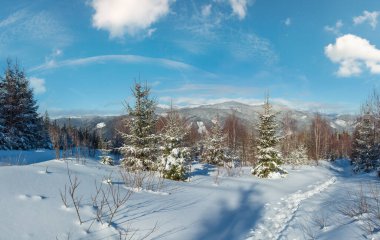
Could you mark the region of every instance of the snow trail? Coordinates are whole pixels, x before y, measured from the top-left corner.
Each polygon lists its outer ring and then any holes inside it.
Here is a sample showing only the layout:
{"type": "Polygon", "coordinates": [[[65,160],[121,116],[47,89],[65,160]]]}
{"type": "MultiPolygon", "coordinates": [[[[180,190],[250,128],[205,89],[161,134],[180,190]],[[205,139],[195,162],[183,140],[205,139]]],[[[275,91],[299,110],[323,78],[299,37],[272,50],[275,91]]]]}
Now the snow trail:
{"type": "Polygon", "coordinates": [[[328,187],[336,182],[336,178],[333,177],[323,183],[318,185],[314,185],[314,188],[308,191],[302,193],[300,190],[292,194],[285,198],[281,198],[281,201],[272,204],[268,203],[264,207],[268,209],[261,223],[253,230],[252,230],[247,239],[282,239],[284,236],[282,234],[286,229],[290,223],[294,218],[296,212],[303,201],[327,189],[328,187]]]}

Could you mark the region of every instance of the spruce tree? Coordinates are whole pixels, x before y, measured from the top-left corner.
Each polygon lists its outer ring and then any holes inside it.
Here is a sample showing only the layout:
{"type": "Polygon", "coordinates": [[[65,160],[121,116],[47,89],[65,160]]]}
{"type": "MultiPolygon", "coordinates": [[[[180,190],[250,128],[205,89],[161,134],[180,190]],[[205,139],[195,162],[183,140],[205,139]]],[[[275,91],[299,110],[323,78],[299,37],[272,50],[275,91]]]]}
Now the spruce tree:
{"type": "Polygon", "coordinates": [[[278,166],[282,163],[280,154],[276,147],[279,142],[279,137],[276,136],[277,128],[276,120],[275,115],[272,111],[272,107],[267,96],[263,109],[263,113],[259,115],[260,121],[258,131],[259,135],[257,141],[257,158],[258,162],[257,166],[252,169],[252,174],[258,177],[263,178],[269,178],[275,175],[285,176],[283,175],[287,173],[278,166]]]}
{"type": "Polygon", "coordinates": [[[367,107],[362,117],[360,118],[355,130],[353,145],[353,152],[352,156],[353,168],[354,172],[362,172],[360,171],[369,172],[375,169],[378,165],[379,153],[378,155],[377,145],[374,138],[374,132],[373,117],[369,108],[367,107]]]}
{"type": "Polygon", "coordinates": [[[0,150],[7,150],[9,148],[9,144],[6,137],[5,132],[5,127],[1,124],[2,120],[0,117],[0,150]]]}
{"type": "Polygon", "coordinates": [[[29,87],[29,83],[25,75],[24,71],[20,69],[17,63],[12,65],[11,61],[8,61],[7,67],[4,74],[4,77],[1,77],[0,86],[0,116],[2,116],[1,120],[4,128],[3,133],[9,144],[11,149],[34,149],[40,147],[45,147],[46,144],[43,143],[42,129],[42,120],[38,115],[37,111],[38,107],[34,98],[32,89],[29,87]]]}
{"type": "Polygon", "coordinates": [[[155,112],[156,102],[150,98],[150,90],[147,86],[143,86],[139,83],[136,83],[132,92],[135,99],[135,104],[132,108],[128,103],[127,106],[128,115],[127,124],[128,133],[123,133],[122,136],[124,140],[124,144],[120,149],[123,155],[122,165],[133,170],[157,170],[158,166],[157,161],[158,149],[157,145],[158,137],[155,133],[156,119],[155,112]]]}
{"type": "Polygon", "coordinates": [[[214,123],[204,142],[203,149],[201,157],[203,162],[220,166],[224,165],[226,161],[226,152],[225,141],[226,137],[222,130],[221,126],[220,125],[218,117],[214,122],[214,123]]]}
{"type": "Polygon", "coordinates": [[[291,165],[293,169],[297,166],[309,164],[310,161],[309,160],[307,154],[307,150],[302,144],[291,151],[290,152],[286,158],[285,161],[285,163],[291,165]]]}
{"type": "Polygon", "coordinates": [[[161,140],[161,155],[160,159],[161,165],[161,169],[164,178],[175,180],[186,180],[186,170],[188,163],[190,159],[190,149],[184,146],[184,140],[188,132],[184,121],[178,113],[171,108],[166,118],[163,130],[160,136],[161,140]]]}

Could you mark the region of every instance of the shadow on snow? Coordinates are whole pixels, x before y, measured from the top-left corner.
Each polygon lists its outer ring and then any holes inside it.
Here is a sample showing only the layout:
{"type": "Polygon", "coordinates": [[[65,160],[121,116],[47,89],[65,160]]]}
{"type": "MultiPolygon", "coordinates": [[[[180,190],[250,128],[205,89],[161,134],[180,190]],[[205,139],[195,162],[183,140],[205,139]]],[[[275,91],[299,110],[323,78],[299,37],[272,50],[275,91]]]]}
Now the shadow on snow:
{"type": "Polygon", "coordinates": [[[253,229],[259,220],[262,214],[263,204],[253,201],[253,197],[258,196],[258,192],[254,190],[252,185],[251,189],[243,190],[243,189],[239,191],[239,199],[233,208],[224,200],[219,202],[219,210],[217,214],[212,214],[213,216],[205,219],[202,223],[203,228],[201,230],[193,239],[197,240],[212,239],[245,239],[251,229],[253,229]]]}

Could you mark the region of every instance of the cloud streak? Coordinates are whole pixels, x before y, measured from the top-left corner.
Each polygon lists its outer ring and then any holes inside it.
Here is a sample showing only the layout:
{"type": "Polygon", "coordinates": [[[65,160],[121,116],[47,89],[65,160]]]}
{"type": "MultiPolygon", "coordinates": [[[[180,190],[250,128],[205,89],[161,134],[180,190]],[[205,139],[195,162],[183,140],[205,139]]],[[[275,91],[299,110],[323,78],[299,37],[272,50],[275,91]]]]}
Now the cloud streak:
{"type": "MultiPolygon", "coordinates": [[[[67,46],[72,42],[72,38],[68,31],[60,21],[57,21],[53,15],[46,11],[34,12],[26,8],[11,14],[2,20],[0,18],[0,48],[6,49],[8,51],[15,50],[14,43],[23,42],[43,44],[44,46],[57,48],[67,46]]],[[[18,44],[16,50],[20,50],[20,48],[24,48],[23,44],[18,44]]]]}
{"type": "Polygon", "coordinates": [[[369,12],[370,11],[365,11],[364,10],[363,15],[359,16],[353,18],[354,25],[357,25],[362,24],[366,22],[374,29],[376,28],[378,22],[377,19],[379,17],[380,13],[379,11],[369,12]]]}
{"type": "Polygon", "coordinates": [[[94,64],[98,64],[106,62],[113,61],[123,63],[129,63],[152,64],[162,66],[167,68],[179,70],[184,71],[188,71],[201,72],[211,77],[215,77],[214,74],[203,70],[189,64],[164,58],[155,58],[136,55],[102,55],[98,56],[88,57],[84,58],[72,59],[60,61],[50,61],[38,66],[32,68],[28,71],[34,72],[60,68],[65,67],[82,66],[94,64]]]}
{"type": "Polygon", "coordinates": [[[343,26],[343,22],[340,20],[338,20],[335,24],[334,26],[325,26],[324,29],[326,32],[330,32],[336,35],[341,35],[341,31],[340,31],[343,26]]]}

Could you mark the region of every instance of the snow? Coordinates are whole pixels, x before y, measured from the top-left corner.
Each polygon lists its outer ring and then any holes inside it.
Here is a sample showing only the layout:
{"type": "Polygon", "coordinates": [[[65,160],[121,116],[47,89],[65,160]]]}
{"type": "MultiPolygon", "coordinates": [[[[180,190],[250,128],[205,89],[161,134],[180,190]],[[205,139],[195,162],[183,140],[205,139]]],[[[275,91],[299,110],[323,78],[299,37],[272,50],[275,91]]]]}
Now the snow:
{"type": "Polygon", "coordinates": [[[344,120],[340,119],[336,119],[338,120],[335,120],[335,124],[336,124],[341,127],[347,127],[348,125],[348,123],[344,120]]]}
{"type": "Polygon", "coordinates": [[[197,121],[198,131],[199,134],[207,133],[207,131],[206,127],[202,121],[197,121]]]}
{"type": "Polygon", "coordinates": [[[268,210],[264,215],[269,216],[260,224],[257,227],[252,233],[251,239],[278,239],[286,236],[282,236],[282,234],[286,229],[292,221],[295,214],[299,207],[302,202],[323,191],[336,181],[336,177],[332,177],[326,181],[321,184],[308,186],[311,190],[304,192],[300,190],[284,198],[280,198],[282,200],[274,203],[269,203],[265,205],[268,210]]]}
{"type": "MultiPolygon", "coordinates": [[[[84,166],[73,160],[54,160],[54,151],[0,151],[0,159],[6,160],[6,164],[17,164],[16,159],[22,158],[25,165],[0,166],[0,204],[2,208],[0,229],[1,239],[118,239],[120,229],[128,230],[137,237],[142,237],[157,226],[148,239],[308,239],[310,234],[319,239],[365,239],[366,234],[362,228],[364,223],[361,218],[351,219],[336,211],[337,203],[343,202],[347,196],[347,192],[358,187],[364,182],[378,183],[377,179],[369,174],[353,175],[348,161],[342,160],[333,163],[321,161],[319,166],[301,166],[295,170],[286,165],[287,177],[276,179],[262,179],[252,176],[248,167],[243,167],[239,176],[229,177],[221,171],[217,174],[217,167],[193,162],[191,178],[187,182],[163,181],[162,186],[151,190],[146,187],[136,188],[124,185],[118,173],[119,167],[100,164],[97,159],[86,159],[84,166]],[[122,193],[132,191],[131,197],[116,215],[111,226],[93,220],[96,213],[91,198],[95,193],[95,181],[98,186],[119,186],[122,193]],[[79,207],[84,223],[79,225],[72,203],[67,208],[63,204],[59,193],[68,182],[67,165],[73,177],[77,176],[80,183],[78,189],[78,197],[82,199],[79,207]],[[325,216],[327,225],[322,228],[315,224],[317,216],[325,216]],[[214,184],[217,177],[219,178],[217,186],[214,184]]],[[[379,239],[376,233],[367,238],[379,239]]]]}
{"type": "Polygon", "coordinates": [[[107,126],[106,125],[104,122],[101,122],[97,124],[96,127],[97,129],[101,129],[107,126]]]}

